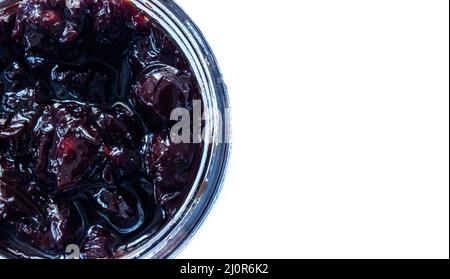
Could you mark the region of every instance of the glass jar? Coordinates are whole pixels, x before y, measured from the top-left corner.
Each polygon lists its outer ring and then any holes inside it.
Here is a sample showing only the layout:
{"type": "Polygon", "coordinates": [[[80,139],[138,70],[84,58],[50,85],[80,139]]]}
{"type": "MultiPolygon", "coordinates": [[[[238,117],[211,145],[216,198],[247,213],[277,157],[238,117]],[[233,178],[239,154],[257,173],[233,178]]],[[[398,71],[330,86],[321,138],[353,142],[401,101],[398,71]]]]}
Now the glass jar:
{"type": "MultiPolygon", "coordinates": [[[[128,244],[125,252],[122,258],[138,258],[142,259],[159,258],[174,258],[193,236],[208,214],[215,202],[222,186],[230,153],[230,136],[229,101],[225,84],[215,58],[207,42],[198,28],[180,7],[171,0],[129,0],[146,13],[169,34],[173,37],[188,60],[198,83],[204,104],[205,120],[204,131],[208,136],[204,137],[201,164],[197,176],[187,197],[175,215],[167,223],[163,228],[153,235],[145,235],[138,240],[128,244]]],[[[13,5],[18,0],[0,0],[0,9],[13,5]]]]}

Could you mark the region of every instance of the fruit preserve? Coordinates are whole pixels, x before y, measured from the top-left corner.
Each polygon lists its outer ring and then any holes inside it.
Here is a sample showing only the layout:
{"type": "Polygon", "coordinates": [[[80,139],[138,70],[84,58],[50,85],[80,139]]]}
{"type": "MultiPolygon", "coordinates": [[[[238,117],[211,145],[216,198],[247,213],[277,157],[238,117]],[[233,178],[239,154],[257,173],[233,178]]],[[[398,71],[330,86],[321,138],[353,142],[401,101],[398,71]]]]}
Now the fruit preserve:
{"type": "Polygon", "coordinates": [[[176,123],[170,115],[175,108],[182,108],[192,113],[194,100],[202,98],[198,83],[188,60],[176,42],[154,19],[127,0],[23,0],[9,3],[0,9],[0,253],[9,257],[63,258],[68,246],[79,247],[79,258],[111,258],[120,257],[127,253],[127,246],[143,237],[158,233],[174,216],[187,197],[199,170],[202,144],[186,143],[174,143],[171,137],[171,128],[176,123]]]}

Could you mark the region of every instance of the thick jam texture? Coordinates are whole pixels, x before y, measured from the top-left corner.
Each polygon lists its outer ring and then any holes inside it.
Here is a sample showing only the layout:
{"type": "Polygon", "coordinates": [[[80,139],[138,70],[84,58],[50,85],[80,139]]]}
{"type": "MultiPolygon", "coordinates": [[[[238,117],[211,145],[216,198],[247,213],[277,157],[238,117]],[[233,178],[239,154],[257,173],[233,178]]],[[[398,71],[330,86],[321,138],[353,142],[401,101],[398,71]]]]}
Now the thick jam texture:
{"type": "Polygon", "coordinates": [[[123,255],[127,244],[156,232],[171,218],[186,196],[198,169],[199,145],[186,143],[174,144],[171,140],[169,131],[174,122],[169,119],[174,108],[192,109],[193,101],[199,94],[189,63],[173,40],[144,13],[125,0],[23,0],[0,10],[0,252],[11,257],[61,257],[69,244],[79,245],[82,258],[113,258],[123,255]]]}

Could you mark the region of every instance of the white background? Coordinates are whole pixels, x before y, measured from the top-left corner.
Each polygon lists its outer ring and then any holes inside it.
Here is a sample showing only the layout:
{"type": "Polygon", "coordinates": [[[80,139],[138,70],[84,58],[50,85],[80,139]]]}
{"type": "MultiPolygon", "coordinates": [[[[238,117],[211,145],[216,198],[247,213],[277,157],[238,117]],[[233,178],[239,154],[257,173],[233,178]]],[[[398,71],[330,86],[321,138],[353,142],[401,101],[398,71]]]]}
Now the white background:
{"type": "Polygon", "coordinates": [[[204,32],[218,59],[228,86],[232,104],[233,128],[233,152],[225,185],[218,201],[204,225],[185,250],[180,254],[179,258],[449,258],[449,0],[323,0],[313,1],[285,0],[179,0],[180,4],[204,32]]]}

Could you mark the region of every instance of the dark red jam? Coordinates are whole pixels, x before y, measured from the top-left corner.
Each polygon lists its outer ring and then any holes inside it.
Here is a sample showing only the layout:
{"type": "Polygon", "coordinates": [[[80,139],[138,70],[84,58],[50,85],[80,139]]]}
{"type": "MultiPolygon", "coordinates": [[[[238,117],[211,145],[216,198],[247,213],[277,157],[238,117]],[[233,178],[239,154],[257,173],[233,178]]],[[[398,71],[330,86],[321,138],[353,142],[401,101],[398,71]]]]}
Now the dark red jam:
{"type": "Polygon", "coordinates": [[[198,169],[201,147],[194,144],[174,144],[168,134],[174,122],[169,117],[174,108],[185,108],[191,111],[194,98],[199,94],[189,63],[171,37],[155,24],[153,20],[126,0],[22,0],[0,10],[0,254],[11,257],[61,257],[69,244],[79,245],[82,258],[111,258],[123,255],[127,244],[155,233],[169,220],[185,198],[198,169]]]}

